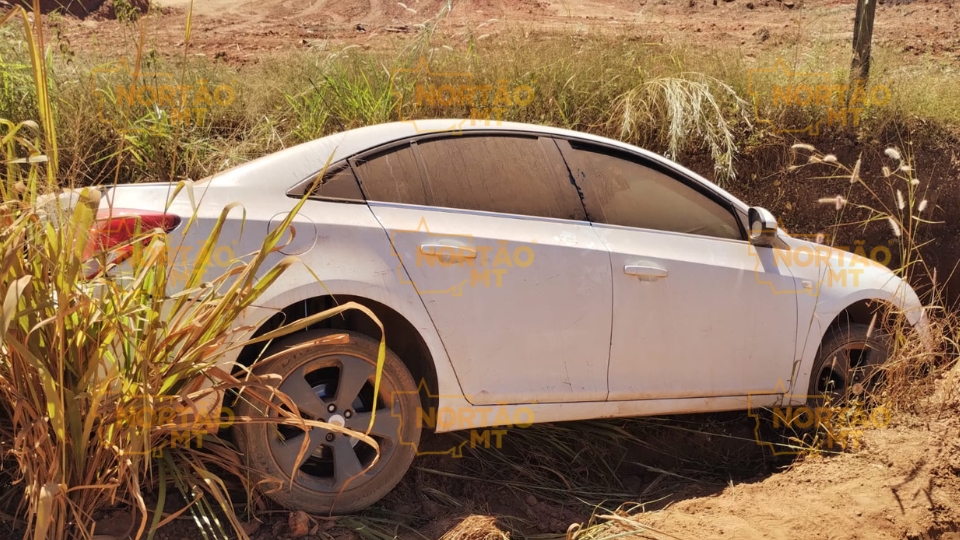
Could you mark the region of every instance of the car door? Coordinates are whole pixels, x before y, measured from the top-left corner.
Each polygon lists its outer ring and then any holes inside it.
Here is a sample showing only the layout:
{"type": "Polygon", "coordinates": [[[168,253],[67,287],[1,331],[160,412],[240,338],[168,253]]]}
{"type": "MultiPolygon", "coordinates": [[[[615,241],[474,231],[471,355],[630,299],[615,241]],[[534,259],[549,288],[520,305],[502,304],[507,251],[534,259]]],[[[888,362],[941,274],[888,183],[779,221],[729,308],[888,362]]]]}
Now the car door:
{"type": "Polygon", "coordinates": [[[609,254],[589,222],[556,145],[549,139],[500,134],[449,134],[424,138],[352,160],[371,209],[388,234],[396,252],[397,275],[383,279],[416,288],[439,333],[467,399],[474,404],[534,403],[605,400],[611,317],[609,254]]]}
{"type": "Polygon", "coordinates": [[[585,208],[599,235],[611,253],[613,289],[613,318],[608,400],[665,399],[776,393],[778,382],[790,379],[797,339],[797,295],[775,293],[794,288],[794,279],[787,268],[761,264],[756,251],[747,241],[732,206],[706,187],[635,155],[602,146],[573,141],[557,140],[583,196],[585,208]]]}

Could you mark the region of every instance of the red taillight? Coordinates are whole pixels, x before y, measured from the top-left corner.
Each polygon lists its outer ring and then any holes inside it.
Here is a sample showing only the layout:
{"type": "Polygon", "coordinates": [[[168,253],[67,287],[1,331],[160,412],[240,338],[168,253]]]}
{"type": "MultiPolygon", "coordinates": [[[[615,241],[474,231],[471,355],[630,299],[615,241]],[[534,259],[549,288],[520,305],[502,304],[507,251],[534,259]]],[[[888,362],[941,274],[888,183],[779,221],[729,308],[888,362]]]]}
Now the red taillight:
{"type": "Polygon", "coordinates": [[[90,236],[83,256],[87,261],[98,254],[109,253],[109,263],[117,264],[128,258],[132,254],[134,246],[130,241],[143,235],[142,245],[146,245],[151,238],[144,234],[158,228],[168,233],[175,228],[181,221],[178,216],[166,213],[127,209],[99,210],[95,224],[91,227],[90,236]]]}

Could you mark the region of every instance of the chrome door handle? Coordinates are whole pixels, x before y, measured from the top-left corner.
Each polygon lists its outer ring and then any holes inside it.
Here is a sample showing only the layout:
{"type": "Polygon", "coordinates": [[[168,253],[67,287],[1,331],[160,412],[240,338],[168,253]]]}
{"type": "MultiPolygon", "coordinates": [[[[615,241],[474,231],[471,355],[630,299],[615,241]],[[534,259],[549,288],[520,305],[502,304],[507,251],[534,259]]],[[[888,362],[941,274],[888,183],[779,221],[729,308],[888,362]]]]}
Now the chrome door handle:
{"type": "Polygon", "coordinates": [[[434,244],[425,244],[418,247],[421,254],[442,257],[475,258],[477,254],[475,249],[465,246],[434,244]]]}
{"type": "Polygon", "coordinates": [[[624,268],[624,274],[634,276],[658,279],[667,277],[668,273],[666,269],[653,265],[646,264],[648,265],[626,265],[624,268]]]}

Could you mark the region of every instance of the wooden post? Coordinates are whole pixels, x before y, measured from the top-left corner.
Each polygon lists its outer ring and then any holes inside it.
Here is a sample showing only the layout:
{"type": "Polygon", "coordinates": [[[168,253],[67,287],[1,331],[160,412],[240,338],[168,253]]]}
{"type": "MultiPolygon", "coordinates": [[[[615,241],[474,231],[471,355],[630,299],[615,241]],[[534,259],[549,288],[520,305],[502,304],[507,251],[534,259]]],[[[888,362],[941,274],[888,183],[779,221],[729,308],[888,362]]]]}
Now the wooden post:
{"type": "Polygon", "coordinates": [[[850,76],[851,80],[851,93],[856,84],[866,85],[869,73],[871,45],[877,0],[858,0],[857,4],[853,38],[853,57],[850,76]]]}

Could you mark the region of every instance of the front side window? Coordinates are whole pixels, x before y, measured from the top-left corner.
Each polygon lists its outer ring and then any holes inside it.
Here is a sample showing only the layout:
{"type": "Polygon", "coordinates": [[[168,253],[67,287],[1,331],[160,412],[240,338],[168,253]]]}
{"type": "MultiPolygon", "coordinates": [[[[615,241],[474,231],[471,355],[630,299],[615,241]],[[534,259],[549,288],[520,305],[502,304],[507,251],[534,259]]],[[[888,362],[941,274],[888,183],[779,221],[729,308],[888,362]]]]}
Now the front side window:
{"type": "Polygon", "coordinates": [[[582,190],[587,214],[593,222],[729,239],[742,240],[742,234],[736,218],[729,208],[689,185],[642,163],[639,158],[603,148],[571,143],[568,158],[571,173],[582,190]]]}

